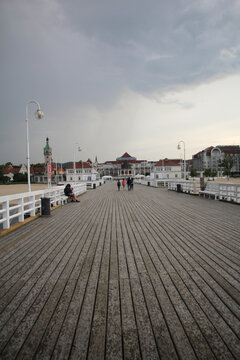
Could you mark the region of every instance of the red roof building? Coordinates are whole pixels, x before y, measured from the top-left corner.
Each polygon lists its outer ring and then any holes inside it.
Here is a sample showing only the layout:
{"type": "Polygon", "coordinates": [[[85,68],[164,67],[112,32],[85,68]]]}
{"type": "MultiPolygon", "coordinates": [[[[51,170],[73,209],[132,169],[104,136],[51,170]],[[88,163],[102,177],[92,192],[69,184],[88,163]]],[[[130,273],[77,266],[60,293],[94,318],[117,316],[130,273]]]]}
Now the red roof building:
{"type": "Polygon", "coordinates": [[[163,180],[172,179],[180,179],[184,176],[183,169],[183,165],[181,159],[172,159],[164,158],[166,159],[161,159],[155,164],[153,172],[151,175],[152,180],[153,179],[159,179],[163,180]]]}
{"type": "Polygon", "coordinates": [[[89,160],[90,160],[89,158],[87,162],[80,161],[75,163],[74,167],[74,163],[67,167],[66,172],[66,182],[70,182],[93,181],[98,180],[100,177],[99,173],[97,172],[92,163],[90,165],[89,160]]]}
{"type": "Polygon", "coordinates": [[[106,161],[102,164],[98,164],[98,169],[100,172],[102,176],[112,176],[118,178],[123,178],[132,177],[138,174],[150,173],[151,168],[152,164],[148,163],[147,160],[137,160],[136,157],[131,156],[128,152],[126,152],[121,156],[113,160],[106,161]]]}
{"type": "Polygon", "coordinates": [[[219,163],[223,160],[226,155],[229,155],[234,157],[235,161],[235,163],[232,169],[233,174],[234,172],[239,173],[240,171],[240,149],[239,145],[219,145],[215,147],[211,146],[199,152],[192,156],[193,165],[192,165],[194,170],[199,171],[204,171],[204,170],[209,168],[214,169],[218,171],[220,171],[219,163]]]}

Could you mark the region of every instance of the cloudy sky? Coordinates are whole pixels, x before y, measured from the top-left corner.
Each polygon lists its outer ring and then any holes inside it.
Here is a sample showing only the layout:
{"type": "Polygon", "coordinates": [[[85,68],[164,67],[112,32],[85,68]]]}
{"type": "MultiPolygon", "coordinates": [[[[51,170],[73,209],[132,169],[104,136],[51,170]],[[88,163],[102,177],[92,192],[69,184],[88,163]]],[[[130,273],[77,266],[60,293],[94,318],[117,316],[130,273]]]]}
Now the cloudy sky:
{"type": "Polygon", "coordinates": [[[176,150],[179,140],[185,141],[187,158],[191,158],[193,154],[211,145],[240,144],[240,0],[81,0],[0,0],[0,118],[1,124],[0,147],[0,163],[11,161],[16,164],[26,162],[26,141],[25,106],[31,100],[37,100],[45,114],[43,121],[34,119],[35,105],[29,105],[30,154],[32,162],[42,162],[45,140],[48,135],[52,147],[54,160],[59,162],[72,160],[77,143],[82,146],[83,151],[77,154],[77,160],[98,157],[99,162],[114,159],[127,151],[139,159],[156,160],[167,157],[174,158],[182,156],[182,150],[176,150]]]}

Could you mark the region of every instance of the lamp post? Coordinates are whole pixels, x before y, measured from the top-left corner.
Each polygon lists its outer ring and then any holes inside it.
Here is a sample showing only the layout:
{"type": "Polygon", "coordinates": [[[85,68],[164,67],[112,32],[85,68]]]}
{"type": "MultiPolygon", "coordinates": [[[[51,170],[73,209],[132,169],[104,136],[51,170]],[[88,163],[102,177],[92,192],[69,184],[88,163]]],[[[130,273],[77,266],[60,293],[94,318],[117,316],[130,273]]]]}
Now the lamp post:
{"type": "Polygon", "coordinates": [[[77,142],[76,144],[75,142],[74,149],[74,184],[76,184],[76,157],[75,153],[76,147],[78,147],[78,151],[82,151],[82,149],[77,142]]]}
{"type": "Polygon", "coordinates": [[[57,186],[58,181],[57,168],[57,159],[56,161],[56,175],[55,182],[57,186]]]}
{"type": "Polygon", "coordinates": [[[41,119],[44,117],[44,113],[43,112],[40,108],[40,104],[36,101],[32,100],[34,101],[29,101],[26,105],[26,132],[27,150],[27,162],[28,180],[28,192],[31,192],[30,173],[30,160],[29,141],[29,136],[28,117],[28,108],[29,104],[36,104],[37,106],[38,107],[36,112],[35,113],[35,118],[37,119],[41,119]]]}
{"type": "Polygon", "coordinates": [[[181,142],[180,140],[177,146],[177,149],[180,150],[181,148],[181,147],[180,143],[182,143],[184,148],[184,178],[186,181],[186,166],[185,151],[185,143],[182,139],[181,142]]]}
{"type": "Polygon", "coordinates": [[[63,163],[61,158],[60,170],[61,168],[61,184],[63,181],[63,163]]]}

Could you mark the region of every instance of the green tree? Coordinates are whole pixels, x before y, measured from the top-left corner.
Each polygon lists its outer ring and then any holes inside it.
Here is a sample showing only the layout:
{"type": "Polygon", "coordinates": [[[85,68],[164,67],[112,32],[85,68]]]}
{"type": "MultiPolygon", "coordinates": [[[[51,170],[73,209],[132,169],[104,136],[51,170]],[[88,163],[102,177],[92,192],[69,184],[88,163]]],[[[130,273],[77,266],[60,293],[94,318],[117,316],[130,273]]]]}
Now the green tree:
{"type": "Polygon", "coordinates": [[[27,174],[16,173],[13,178],[14,182],[27,182],[27,174]]]}
{"type": "Polygon", "coordinates": [[[9,182],[9,178],[8,177],[4,175],[2,171],[0,171],[0,182],[4,184],[5,184],[9,182]]]}
{"type": "Polygon", "coordinates": [[[31,167],[44,167],[45,164],[43,163],[38,163],[34,164],[31,164],[31,167]]]}
{"type": "Polygon", "coordinates": [[[236,161],[233,157],[229,155],[225,155],[224,159],[221,161],[219,165],[223,168],[223,171],[224,175],[227,175],[228,179],[231,174],[231,171],[236,161]]]}
{"type": "Polygon", "coordinates": [[[210,168],[206,168],[204,171],[204,176],[209,177],[211,176],[211,169],[210,168]]]}
{"type": "Polygon", "coordinates": [[[191,177],[196,177],[197,175],[197,171],[194,169],[192,169],[190,173],[191,177]]]}
{"type": "Polygon", "coordinates": [[[213,178],[217,176],[217,170],[215,169],[211,169],[211,175],[213,178]]]}

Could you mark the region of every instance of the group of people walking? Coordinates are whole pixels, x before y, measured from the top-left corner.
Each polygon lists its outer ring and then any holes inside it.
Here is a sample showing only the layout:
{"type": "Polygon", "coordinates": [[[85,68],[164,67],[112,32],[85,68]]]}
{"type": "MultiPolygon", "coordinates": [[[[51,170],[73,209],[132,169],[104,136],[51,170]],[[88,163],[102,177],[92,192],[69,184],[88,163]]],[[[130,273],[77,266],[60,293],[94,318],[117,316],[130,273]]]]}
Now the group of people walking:
{"type": "Polygon", "coordinates": [[[125,189],[126,184],[128,189],[129,190],[133,190],[133,178],[129,178],[131,177],[127,178],[127,182],[124,178],[121,182],[118,178],[117,183],[117,187],[119,192],[122,184],[123,189],[125,189]]]}

